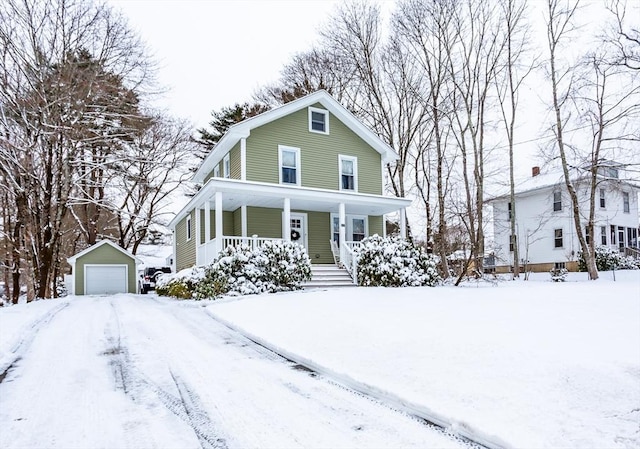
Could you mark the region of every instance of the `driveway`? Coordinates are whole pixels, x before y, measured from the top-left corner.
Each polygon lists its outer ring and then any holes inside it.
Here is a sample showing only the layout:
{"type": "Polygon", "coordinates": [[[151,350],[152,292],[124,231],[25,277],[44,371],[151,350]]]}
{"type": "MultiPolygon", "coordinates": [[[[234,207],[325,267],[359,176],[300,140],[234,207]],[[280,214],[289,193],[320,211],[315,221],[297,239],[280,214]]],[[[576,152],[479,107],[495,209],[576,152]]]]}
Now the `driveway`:
{"type": "Polygon", "coordinates": [[[0,382],[0,448],[134,448],[191,447],[195,448],[378,447],[469,447],[465,443],[431,426],[352,391],[258,346],[214,320],[197,304],[159,299],[154,296],[119,295],[111,297],[81,297],[69,299],[67,307],[52,308],[52,316],[37,322],[30,338],[24,341],[18,359],[0,382]]]}

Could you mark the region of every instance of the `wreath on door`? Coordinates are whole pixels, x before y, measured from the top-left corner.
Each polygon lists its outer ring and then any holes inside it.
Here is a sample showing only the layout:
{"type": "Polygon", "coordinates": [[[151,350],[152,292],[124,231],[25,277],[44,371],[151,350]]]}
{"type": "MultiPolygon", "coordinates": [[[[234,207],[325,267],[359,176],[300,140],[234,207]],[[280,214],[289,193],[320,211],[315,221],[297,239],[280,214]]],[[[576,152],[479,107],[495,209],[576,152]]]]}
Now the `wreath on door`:
{"type": "Polygon", "coordinates": [[[301,233],[296,230],[291,230],[291,239],[292,241],[296,241],[300,239],[301,235],[299,234],[301,233]]]}

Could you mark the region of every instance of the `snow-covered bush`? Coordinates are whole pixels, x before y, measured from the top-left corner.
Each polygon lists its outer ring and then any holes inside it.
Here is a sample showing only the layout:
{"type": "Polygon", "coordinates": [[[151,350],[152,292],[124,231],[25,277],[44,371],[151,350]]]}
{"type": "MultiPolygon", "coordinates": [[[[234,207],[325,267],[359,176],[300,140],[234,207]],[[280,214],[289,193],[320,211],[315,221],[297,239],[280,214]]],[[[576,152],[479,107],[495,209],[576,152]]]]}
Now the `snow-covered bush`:
{"type": "Polygon", "coordinates": [[[417,247],[407,240],[396,237],[382,237],[375,235],[364,239],[355,251],[357,259],[357,272],[358,284],[362,286],[391,286],[395,287],[414,286],[435,286],[440,280],[436,266],[436,260],[421,247],[417,247]]]}
{"type": "Polygon", "coordinates": [[[311,264],[305,249],[296,243],[283,241],[269,241],[252,251],[248,246],[228,247],[220,254],[217,260],[205,269],[205,275],[201,282],[195,287],[195,299],[214,298],[227,293],[243,295],[292,290],[301,288],[301,283],[311,278],[311,264]]]}
{"type": "Polygon", "coordinates": [[[168,296],[180,299],[192,299],[194,295],[194,290],[205,274],[204,268],[194,267],[182,270],[174,274],[162,274],[157,277],[155,289],[157,294],[161,296],[168,296]]]}
{"type": "MultiPolygon", "coordinates": [[[[595,250],[596,266],[599,271],[607,271],[615,269],[640,269],[640,260],[635,259],[621,254],[618,249],[605,246],[596,246],[595,250]]],[[[578,267],[579,271],[587,271],[586,264],[581,250],[578,254],[578,267]]]]}
{"type": "Polygon", "coordinates": [[[555,282],[565,282],[568,274],[568,270],[565,268],[554,268],[550,270],[550,272],[551,280],[555,282]]]}

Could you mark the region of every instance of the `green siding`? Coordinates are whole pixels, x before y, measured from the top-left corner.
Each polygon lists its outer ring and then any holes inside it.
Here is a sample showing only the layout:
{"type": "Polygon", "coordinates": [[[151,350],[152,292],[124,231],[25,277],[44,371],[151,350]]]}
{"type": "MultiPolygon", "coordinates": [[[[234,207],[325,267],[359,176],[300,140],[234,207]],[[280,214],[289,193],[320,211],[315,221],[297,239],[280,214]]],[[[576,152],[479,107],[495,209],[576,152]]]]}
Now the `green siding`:
{"type": "Polygon", "coordinates": [[[240,141],[230,150],[230,179],[241,179],[241,160],[240,141]]]}
{"type": "MultiPolygon", "coordinates": [[[[175,238],[176,256],[176,267],[178,271],[194,266],[196,262],[195,245],[195,237],[188,241],[186,241],[186,221],[187,217],[184,217],[176,226],[174,237],[175,238]]],[[[195,219],[192,219],[191,225],[192,229],[192,235],[195,235],[195,219]]]]}
{"type": "MultiPolygon", "coordinates": [[[[358,157],[358,192],[382,195],[381,156],[334,116],[330,114],[329,121],[330,134],[326,135],[310,132],[308,126],[308,108],[301,110],[252,130],[247,140],[247,180],[260,182],[279,183],[278,146],[282,145],[300,148],[301,168],[300,166],[301,185],[305,187],[339,190],[338,154],[358,157]]],[[[319,104],[314,107],[323,108],[319,104]]]]}
{"type": "Polygon", "coordinates": [[[273,238],[282,238],[282,210],[280,209],[265,208],[259,207],[247,207],[247,219],[248,236],[257,235],[260,237],[273,238]]]}
{"type": "Polygon", "coordinates": [[[369,236],[376,234],[380,236],[384,235],[383,234],[383,216],[368,216],[368,228],[369,236]]]}
{"type": "Polygon", "coordinates": [[[307,238],[308,244],[308,254],[312,263],[325,264],[334,262],[330,246],[331,231],[330,224],[330,212],[313,212],[309,211],[307,215],[308,222],[307,226],[308,234],[307,238]]]}
{"type": "Polygon", "coordinates": [[[137,272],[135,259],[127,255],[108,245],[104,244],[83,255],[76,260],[74,276],[75,278],[75,295],[84,295],[85,265],[89,264],[104,265],[127,265],[128,269],[128,293],[136,293],[137,289],[137,272]]]}
{"type": "MultiPolygon", "coordinates": [[[[210,179],[212,178],[214,173],[214,169],[212,169],[210,173],[206,176],[204,181],[205,183],[210,179]]],[[[222,161],[220,161],[217,165],[219,168],[220,172],[220,176],[222,176],[223,172],[222,161]]]]}
{"type": "Polygon", "coordinates": [[[234,225],[233,234],[235,236],[241,236],[242,234],[242,210],[243,209],[239,208],[233,212],[233,220],[234,225]]]}
{"type": "MultiPolygon", "coordinates": [[[[229,236],[238,234],[234,234],[234,213],[230,211],[223,211],[223,235],[229,236]]],[[[205,213],[204,209],[200,209],[200,214],[201,219],[200,226],[200,242],[202,245],[205,241],[205,213]]],[[[215,214],[215,210],[210,210],[210,234],[209,239],[214,239],[216,235],[215,214]]],[[[191,224],[196,228],[195,227],[195,223],[191,224]]]]}

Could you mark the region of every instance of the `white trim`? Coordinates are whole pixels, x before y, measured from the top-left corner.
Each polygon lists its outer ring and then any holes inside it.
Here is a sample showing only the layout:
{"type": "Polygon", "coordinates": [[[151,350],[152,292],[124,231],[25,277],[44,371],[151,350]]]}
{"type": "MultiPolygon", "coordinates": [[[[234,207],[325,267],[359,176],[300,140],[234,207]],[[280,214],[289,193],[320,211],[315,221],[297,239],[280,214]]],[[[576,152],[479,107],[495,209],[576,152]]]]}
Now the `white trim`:
{"type": "Polygon", "coordinates": [[[223,224],[223,217],[222,194],[221,190],[215,193],[215,229],[216,243],[215,241],[216,249],[216,254],[218,254],[225,248],[222,248],[223,224]]]}
{"type": "Polygon", "coordinates": [[[186,217],[185,228],[185,232],[186,242],[190,241],[192,237],[191,226],[192,216],[191,211],[186,217]]]}
{"type": "Polygon", "coordinates": [[[136,263],[139,264],[143,261],[126,250],[108,240],[102,240],[74,255],[68,258],[67,259],[68,263],[72,265],[81,257],[106,244],[135,260],[136,263]]]}
{"type": "Polygon", "coordinates": [[[358,192],[358,158],[354,156],[351,156],[339,154],[338,157],[339,184],[339,190],[344,191],[358,192]],[[342,183],[342,164],[343,160],[346,161],[352,161],[353,163],[354,188],[355,189],[344,189],[342,183]]]}
{"type": "Polygon", "coordinates": [[[386,162],[396,160],[400,157],[387,143],[383,141],[369,128],[360,121],[349,111],[324,90],[320,90],[311,94],[264,113],[232,125],[201,164],[194,176],[192,181],[202,183],[225,153],[232,149],[239,140],[250,136],[251,130],[318,103],[325,107],[335,118],[343,123],[382,156],[382,160],[386,162]]]}
{"type": "Polygon", "coordinates": [[[283,145],[278,145],[278,164],[279,184],[284,185],[294,185],[301,186],[301,163],[300,148],[295,147],[291,147],[283,145]],[[294,152],[296,156],[296,183],[284,183],[282,179],[282,167],[283,169],[282,160],[282,155],[283,151],[294,152]]]}
{"type": "Polygon", "coordinates": [[[216,164],[213,171],[213,177],[218,178],[220,177],[220,165],[218,164],[216,164]]]}
{"type": "MultiPolygon", "coordinates": [[[[302,228],[303,234],[302,238],[304,247],[308,250],[308,214],[301,212],[290,212],[289,216],[289,220],[294,219],[301,219],[302,223],[302,228]]],[[[283,230],[283,238],[286,239],[284,234],[286,225],[285,218],[285,210],[282,214],[283,218],[282,220],[283,230]]],[[[288,228],[290,233],[290,220],[288,228]]]]}
{"type": "MultiPolygon", "coordinates": [[[[363,219],[365,227],[365,238],[369,236],[368,215],[364,215],[346,214],[345,212],[344,240],[349,241],[353,241],[353,219],[363,219]]],[[[330,239],[333,240],[333,223],[335,218],[338,218],[339,234],[341,230],[340,227],[340,212],[338,213],[330,213],[330,239]]]]}
{"type": "Polygon", "coordinates": [[[246,138],[241,138],[240,143],[240,151],[241,173],[241,178],[239,179],[243,180],[243,181],[247,179],[247,174],[246,172],[247,168],[246,161],[247,163],[246,154],[246,138]]]}
{"type": "MultiPolygon", "coordinates": [[[[87,290],[87,268],[90,267],[125,267],[125,293],[129,293],[129,264],[84,264],[83,268],[84,280],[83,285],[84,283],[83,295],[88,295],[87,290]]],[[[74,291],[75,289],[75,280],[74,282],[74,291]]]]}
{"type": "Polygon", "coordinates": [[[320,134],[329,135],[330,131],[329,124],[329,111],[325,109],[321,109],[313,107],[308,107],[308,124],[309,132],[320,134]],[[324,115],[324,125],[325,131],[314,130],[312,127],[312,114],[315,112],[324,115]]]}
{"type": "Polygon", "coordinates": [[[223,178],[225,178],[229,179],[230,177],[230,154],[228,153],[224,156],[223,161],[223,178]]]}
{"type": "Polygon", "coordinates": [[[244,203],[241,207],[241,233],[242,237],[247,237],[248,230],[247,217],[247,207],[244,203]]]}

